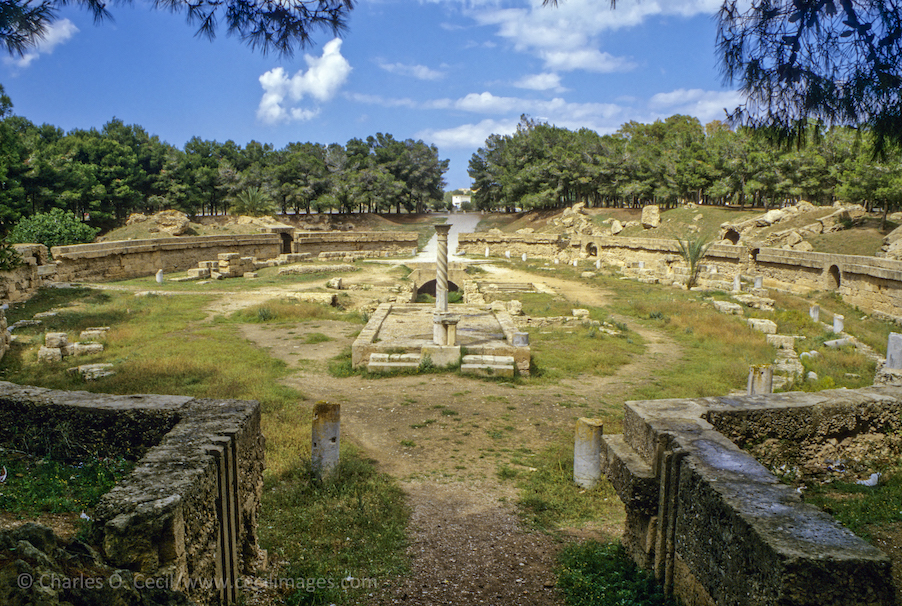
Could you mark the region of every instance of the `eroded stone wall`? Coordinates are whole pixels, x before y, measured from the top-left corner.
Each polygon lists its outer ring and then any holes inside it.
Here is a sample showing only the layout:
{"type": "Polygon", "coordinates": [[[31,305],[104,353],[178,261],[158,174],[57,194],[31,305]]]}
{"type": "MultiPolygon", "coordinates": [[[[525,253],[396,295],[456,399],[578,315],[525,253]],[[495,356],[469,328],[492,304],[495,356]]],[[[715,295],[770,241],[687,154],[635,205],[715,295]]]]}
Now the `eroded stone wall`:
{"type": "MultiPolygon", "coordinates": [[[[797,292],[816,290],[835,290],[850,304],[895,318],[902,318],[902,261],[873,257],[819,253],[779,248],[746,247],[716,244],[711,246],[703,260],[699,283],[703,286],[729,289],[734,276],[740,274],[747,280],[760,277],[774,286],[797,292]]],[[[540,234],[515,234],[480,233],[459,235],[459,248],[471,256],[482,257],[488,247],[492,256],[503,256],[509,251],[514,258],[523,255],[568,261],[572,259],[592,260],[599,259],[606,263],[633,270],[636,276],[645,281],[669,283],[685,283],[687,274],[686,264],[680,256],[676,242],[672,240],[585,235],[576,240],[567,240],[562,236],[548,236],[540,234]]]]}
{"type": "Polygon", "coordinates": [[[47,249],[43,244],[15,244],[14,247],[18,252],[22,260],[22,265],[15,270],[0,272],[0,302],[15,302],[27,299],[43,285],[54,280],[56,276],[56,267],[49,259],[47,249]]]}
{"type": "Polygon", "coordinates": [[[220,253],[237,253],[239,257],[253,257],[261,261],[278,257],[281,252],[281,236],[276,233],[262,234],[182,237],[110,242],[54,247],[50,250],[56,263],[57,279],[62,282],[119,280],[152,275],[161,269],[165,272],[186,271],[202,262],[217,258],[220,253]]]}
{"type": "Polygon", "coordinates": [[[333,232],[311,231],[296,231],[292,245],[292,253],[309,253],[316,256],[322,253],[361,253],[368,252],[383,255],[407,255],[416,254],[418,247],[418,236],[415,232],[363,231],[333,232]]]}
{"type": "Polygon", "coordinates": [[[260,428],[260,410],[258,402],[231,400],[203,400],[179,396],[146,395],[114,396],[81,392],[64,392],[0,382],[0,407],[5,417],[17,420],[0,428],[0,441],[34,450],[35,440],[65,432],[77,451],[72,456],[124,456],[138,459],[134,471],[104,496],[94,511],[94,527],[105,564],[164,581],[167,587],[183,591],[201,605],[235,603],[238,576],[252,573],[261,554],[258,547],[257,520],[261,499],[264,462],[264,443],[260,428]]]}
{"type": "Polygon", "coordinates": [[[773,437],[798,441],[803,452],[810,443],[837,435],[862,435],[897,424],[902,392],[900,387],[875,387],[863,389],[753,396],[626,402],[623,434],[603,436],[602,468],[626,506],[623,544],[639,565],[652,569],[667,591],[678,595],[687,606],[738,604],[762,606],[817,604],[823,606],[894,605],[895,597],[889,557],[849,531],[824,512],[804,502],[797,490],[780,482],[767,468],[729,439],[754,442],[773,437]]]}

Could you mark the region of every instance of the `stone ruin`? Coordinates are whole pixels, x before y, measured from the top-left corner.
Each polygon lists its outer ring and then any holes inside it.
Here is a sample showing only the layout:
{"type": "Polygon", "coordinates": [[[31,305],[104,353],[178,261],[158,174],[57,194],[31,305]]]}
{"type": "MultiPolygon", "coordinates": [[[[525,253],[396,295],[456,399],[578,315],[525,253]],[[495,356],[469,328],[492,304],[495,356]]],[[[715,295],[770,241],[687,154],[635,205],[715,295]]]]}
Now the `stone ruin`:
{"type": "MultiPolygon", "coordinates": [[[[600,465],[626,507],[626,523],[622,542],[637,564],[653,571],[667,592],[679,596],[687,606],[710,606],[715,604],[852,606],[896,604],[889,557],[848,530],[823,511],[805,503],[797,490],[782,483],[770,470],[780,466],[823,472],[833,459],[824,460],[824,446],[836,442],[846,463],[849,469],[866,468],[884,445],[868,436],[896,433],[902,428],[902,387],[875,387],[863,389],[769,395],[626,402],[623,434],[601,436],[600,465]],[[766,456],[767,467],[752,456],[766,456]],[[787,445],[786,449],[773,449],[774,442],[787,445]]],[[[897,440],[893,456],[898,457],[901,449],[897,440]]]]}
{"type": "MultiPolygon", "coordinates": [[[[257,521],[263,484],[264,440],[260,430],[260,405],[256,402],[157,395],[115,396],[82,392],[64,392],[0,382],[0,407],[5,417],[17,420],[0,426],[0,445],[37,454],[52,444],[64,444],[72,461],[90,457],[124,457],[137,462],[133,472],[102,497],[93,514],[92,543],[100,546],[100,553],[78,540],[64,547],[46,531],[30,527],[14,532],[19,558],[6,564],[13,574],[0,574],[0,594],[16,603],[32,603],[36,594],[15,584],[19,574],[58,575],[62,560],[77,558],[110,589],[114,574],[128,595],[114,595],[102,591],[82,593],[82,602],[90,598],[95,603],[149,603],[151,595],[135,596],[141,592],[128,584],[141,581],[142,586],[182,592],[194,603],[204,606],[236,604],[242,576],[253,574],[266,560],[258,545],[257,521]]],[[[56,589],[34,588],[41,591],[42,604],[61,603],[77,598],[64,585],[56,589]]],[[[171,595],[164,602],[157,591],[152,603],[187,604],[187,600],[171,595]]],[[[11,540],[0,535],[0,544],[11,540]]]]}

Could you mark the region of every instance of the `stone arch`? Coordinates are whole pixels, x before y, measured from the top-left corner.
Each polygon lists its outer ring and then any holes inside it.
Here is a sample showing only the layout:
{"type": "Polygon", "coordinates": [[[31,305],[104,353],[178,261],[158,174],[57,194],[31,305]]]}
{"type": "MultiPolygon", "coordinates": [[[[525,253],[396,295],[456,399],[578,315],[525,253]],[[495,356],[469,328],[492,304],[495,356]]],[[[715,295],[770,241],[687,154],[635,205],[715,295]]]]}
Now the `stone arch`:
{"type": "Polygon", "coordinates": [[[585,251],[589,257],[598,257],[598,249],[597,245],[593,242],[588,242],[585,248],[585,251]]]}
{"type": "Polygon", "coordinates": [[[826,273],[826,284],[827,288],[835,289],[839,289],[841,285],[841,272],[838,266],[834,264],[830,266],[826,273]]]}
{"type": "Polygon", "coordinates": [[[724,239],[730,241],[733,245],[737,245],[741,237],[740,233],[736,230],[731,228],[726,230],[726,232],[724,235],[724,239]]]}
{"type": "Polygon", "coordinates": [[[281,245],[281,249],[280,247],[281,254],[288,254],[292,253],[292,245],[293,239],[291,233],[280,232],[281,245]]]}
{"type": "MultiPolygon", "coordinates": [[[[421,285],[417,290],[417,295],[422,294],[427,294],[433,297],[436,297],[436,280],[434,279],[421,285]]],[[[459,286],[449,279],[448,284],[448,288],[449,292],[460,290],[459,286]]]]}

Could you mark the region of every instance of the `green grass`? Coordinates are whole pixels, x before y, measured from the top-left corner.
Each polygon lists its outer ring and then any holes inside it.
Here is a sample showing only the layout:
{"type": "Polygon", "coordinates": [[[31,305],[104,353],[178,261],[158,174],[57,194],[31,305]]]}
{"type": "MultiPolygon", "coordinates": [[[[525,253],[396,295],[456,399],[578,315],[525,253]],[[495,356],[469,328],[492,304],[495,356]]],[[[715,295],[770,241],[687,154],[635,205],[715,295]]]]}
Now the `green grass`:
{"type": "Polygon", "coordinates": [[[330,341],[334,340],[332,338],[322,333],[316,332],[308,333],[303,339],[303,344],[316,344],[330,341]]]}
{"type": "Polygon", "coordinates": [[[576,325],[570,329],[562,327],[530,329],[530,342],[532,353],[530,383],[554,381],[583,374],[602,376],[613,374],[621,366],[630,362],[634,356],[644,351],[643,339],[636,333],[627,333],[617,336],[608,335],[591,327],[576,325]]]}
{"type": "MultiPolygon", "coordinates": [[[[164,274],[165,281],[161,284],[156,282],[155,276],[151,276],[110,282],[114,286],[138,291],[143,290],[162,292],[196,292],[205,293],[248,292],[263,288],[282,287],[313,282],[324,282],[332,277],[339,277],[358,273],[366,266],[362,263],[357,263],[353,271],[312,273],[308,274],[278,274],[279,267],[265,268],[257,270],[258,277],[254,279],[246,279],[242,277],[217,280],[194,280],[182,282],[171,281],[172,278],[187,276],[187,272],[176,272],[164,274]]],[[[316,267],[328,267],[346,263],[334,262],[317,262],[305,263],[305,266],[316,267]]]]}
{"type": "Polygon", "coordinates": [[[260,304],[248,307],[235,312],[228,318],[219,320],[221,322],[250,323],[290,323],[331,319],[366,324],[363,315],[357,312],[346,312],[339,308],[313,302],[290,299],[274,299],[260,304]]]}
{"type": "Polygon", "coordinates": [[[869,538],[869,526],[874,525],[902,522],[902,469],[897,468],[884,473],[877,487],[868,487],[853,483],[835,482],[830,484],[810,486],[803,497],[805,501],[821,508],[833,516],[840,522],[855,533],[865,538],[869,538]]]}
{"type": "MultiPolygon", "coordinates": [[[[336,477],[322,482],[313,479],[309,472],[309,461],[268,479],[265,484],[259,525],[261,546],[269,551],[271,557],[287,561],[280,573],[281,577],[300,579],[330,579],[337,585],[342,578],[379,579],[402,574],[408,570],[408,561],[404,553],[406,542],[405,530],[409,514],[401,489],[394,479],[377,471],[375,461],[367,459],[353,448],[343,448],[336,477]]],[[[281,596],[287,604],[319,604],[344,603],[366,592],[349,590],[336,586],[309,591],[305,588],[288,590],[281,596]]]]}
{"type": "Polygon", "coordinates": [[[593,541],[568,544],[560,553],[558,559],[558,588],[564,596],[565,603],[569,606],[677,606],[678,601],[666,597],[650,572],[639,569],[619,544],[606,544],[593,541]]]}
{"type": "Polygon", "coordinates": [[[0,509],[7,512],[32,516],[44,513],[81,512],[92,509],[103,495],[111,489],[115,483],[131,472],[135,464],[124,459],[103,458],[75,463],[66,463],[50,458],[35,457],[12,451],[1,450],[8,476],[0,489],[0,509]]]}
{"type": "Polygon", "coordinates": [[[742,318],[717,312],[713,308],[701,305],[702,294],[628,281],[599,277],[595,279],[615,292],[614,310],[651,328],[664,331],[681,349],[678,362],[657,369],[647,382],[629,390],[628,399],[692,398],[725,394],[746,384],[749,366],[756,364],[771,363],[775,358],[775,351],[766,341],[764,335],[751,330],[742,318]]]}
{"type": "Polygon", "coordinates": [[[623,519],[622,505],[610,484],[605,480],[600,481],[595,488],[588,490],[581,488],[573,482],[573,448],[571,439],[563,439],[527,460],[535,472],[521,466],[527,461],[522,460],[521,454],[517,454],[511,462],[515,467],[502,466],[499,471],[499,477],[515,481],[519,490],[518,504],[524,519],[543,530],[556,530],[566,526],[577,526],[587,523],[600,523],[621,524],[623,519]]]}

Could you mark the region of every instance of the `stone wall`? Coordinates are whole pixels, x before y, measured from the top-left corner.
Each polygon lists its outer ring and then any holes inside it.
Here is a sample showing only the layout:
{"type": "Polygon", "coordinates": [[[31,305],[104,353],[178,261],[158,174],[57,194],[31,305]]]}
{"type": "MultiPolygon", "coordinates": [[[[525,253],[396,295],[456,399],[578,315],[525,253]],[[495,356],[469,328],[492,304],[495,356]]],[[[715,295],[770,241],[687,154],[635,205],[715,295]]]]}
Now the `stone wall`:
{"type": "MultiPolygon", "coordinates": [[[[797,292],[816,290],[837,290],[847,303],[898,319],[902,316],[902,261],[873,257],[819,253],[776,248],[735,246],[717,244],[710,246],[704,259],[699,284],[716,288],[730,288],[734,275],[739,274],[748,279],[760,277],[767,281],[766,285],[797,292]]],[[[577,240],[566,240],[562,235],[478,233],[460,235],[459,246],[466,254],[481,257],[488,246],[491,256],[504,256],[507,251],[517,257],[525,253],[530,257],[592,260],[598,258],[606,263],[634,270],[635,276],[647,281],[671,283],[685,283],[687,271],[674,240],[583,235],[577,240]]]]}
{"type": "Polygon", "coordinates": [[[530,256],[546,257],[551,258],[568,249],[571,243],[565,236],[544,234],[508,234],[492,232],[480,232],[469,234],[458,234],[458,251],[473,256],[483,256],[487,247],[491,256],[503,256],[509,251],[511,255],[519,257],[524,253],[530,256]]]}
{"type": "Polygon", "coordinates": [[[5,417],[17,420],[0,428],[0,442],[39,452],[42,438],[54,445],[64,432],[77,449],[70,456],[122,456],[139,459],[133,472],[103,497],[94,512],[95,538],[102,548],[105,564],[156,579],[165,579],[167,587],[184,591],[194,601],[203,605],[235,603],[238,576],[252,573],[261,554],[258,547],[257,520],[262,490],[265,445],[260,429],[259,403],[233,400],[203,400],[177,396],[147,395],[113,396],[83,392],[63,392],[0,382],[0,405],[5,417]]]}
{"type": "Polygon", "coordinates": [[[624,434],[603,436],[602,467],[626,506],[625,547],[639,565],[652,570],[668,591],[679,596],[687,606],[728,604],[852,606],[896,604],[889,557],[847,530],[827,514],[803,501],[799,493],[773,476],[767,468],[732,442],[730,438],[781,436],[793,427],[792,439],[804,444],[839,432],[849,436],[885,429],[885,421],[893,416],[897,425],[902,387],[875,387],[866,389],[685,400],[634,401],[625,403],[624,434]],[[799,418],[819,418],[819,423],[800,423],[799,418]]]}
{"type": "Polygon", "coordinates": [[[0,272],[0,302],[15,302],[27,299],[44,284],[54,280],[56,275],[56,266],[49,260],[46,246],[39,244],[15,244],[14,247],[22,258],[22,266],[10,271],[0,272]]]}
{"type": "Polygon", "coordinates": [[[296,231],[292,245],[292,253],[309,253],[315,255],[322,253],[351,253],[374,252],[387,256],[406,255],[416,254],[418,247],[418,235],[414,232],[372,231],[325,232],[317,231],[296,231]]]}
{"type": "Polygon", "coordinates": [[[62,282],[119,280],[152,275],[161,269],[165,272],[186,271],[202,262],[218,258],[219,253],[236,253],[241,257],[254,257],[261,261],[278,257],[281,252],[281,236],[275,232],[265,234],[201,236],[106,242],[68,246],[53,247],[51,251],[57,267],[57,279],[62,282]]]}

